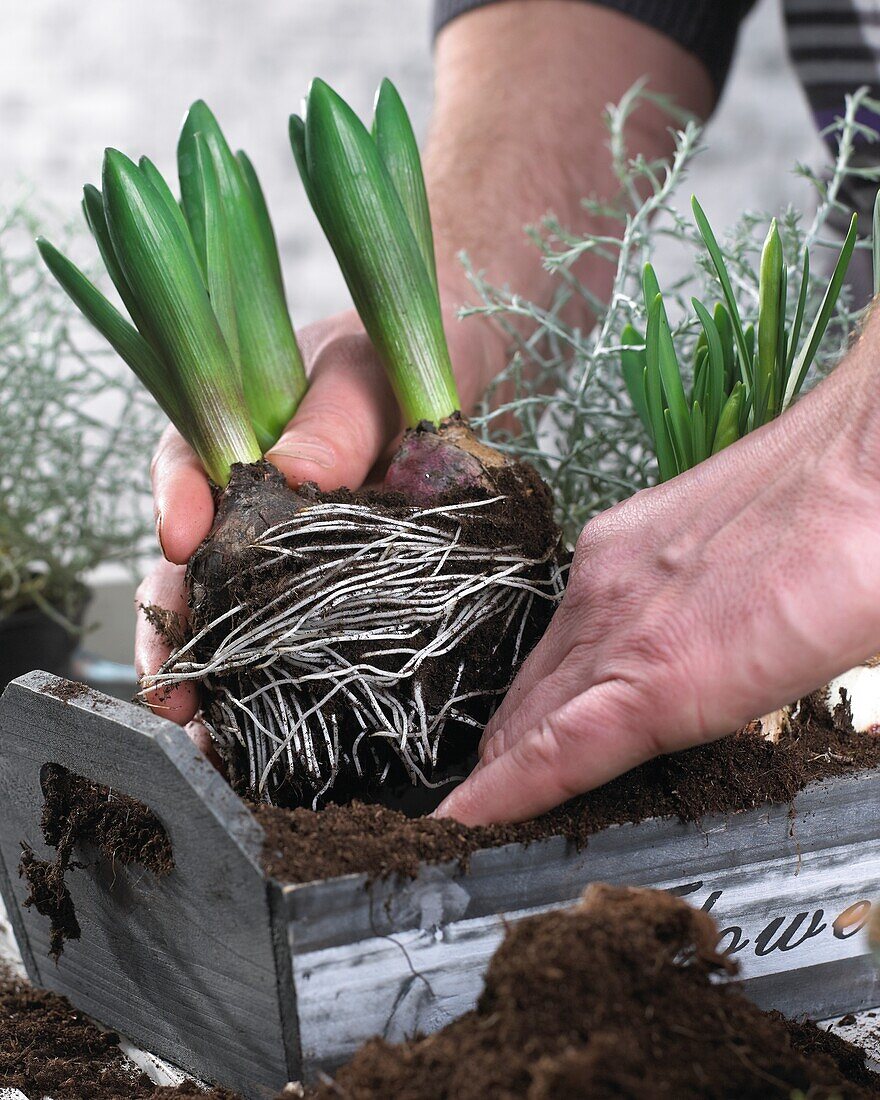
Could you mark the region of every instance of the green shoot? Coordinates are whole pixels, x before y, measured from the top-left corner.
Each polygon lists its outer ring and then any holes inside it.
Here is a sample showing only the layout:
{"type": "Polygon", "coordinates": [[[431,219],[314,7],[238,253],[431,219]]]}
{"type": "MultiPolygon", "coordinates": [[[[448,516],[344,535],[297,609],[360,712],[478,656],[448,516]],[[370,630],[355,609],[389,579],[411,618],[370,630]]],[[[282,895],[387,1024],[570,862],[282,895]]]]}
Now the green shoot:
{"type": "Polygon", "coordinates": [[[772,221],[761,254],[758,284],[758,328],[743,325],[723,254],[701,207],[693,198],[694,218],[720,284],[723,302],[716,304],[713,312],[694,297],[691,301],[701,330],[694,351],[694,369],[688,397],[656,276],[650,265],[644,267],[643,292],[648,327],[644,338],[628,323],[621,336],[622,378],[635,408],[651,436],[661,481],[666,481],[721,450],[780,415],[802,389],[836,305],[856,239],[856,216],[852,220],[820,307],[805,339],[801,342],[810,271],[809,253],[805,251],[793,321],[789,327],[787,316],[788,273],[777,223],[772,221]]]}
{"type": "Polygon", "coordinates": [[[315,79],[306,98],[304,119],[290,118],[290,141],[305,190],[336,256],[361,319],[386,368],[407,423],[413,426],[424,419],[437,424],[460,407],[451,367],[438,298],[432,239],[420,163],[408,118],[393,86],[384,83],[378,97],[375,140],[351,109],[325,82],[315,79]]]}
{"type": "Polygon", "coordinates": [[[437,281],[433,234],[426,190],[418,147],[409,117],[399,94],[391,81],[385,78],[380,85],[374,108],[373,135],[380,156],[394,184],[408,218],[429,274],[437,290],[437,281]]]}
{"type": "Polygon", "coordinates": [[[230,292],[238,335],[240,372],[250,417],[262,450],[270,449],[293,414],[306,388],[305,373],[285,300],[275,239],[258,180],[246,156],[234,156],[213,114],[202,100],[193,104],[185,120],[178,145],[178,167],[184,213],[204,268],[207,245],[207,218],[211,216],[226,238],[231,282],[230,292]],[[205,179],[211,165],[216,179],[216,187],[205,179]],[[199,154],[199,135],[203,149],[199,154]]]}
{"type": "Polygon", "coordinates": [[[145,157],[136,165],[116,150],[106,151],[102,189],[85,187],[83,209],[105,266],[134,324],[130,323],[75,266],[46,241],[38,241],[40,252],[51,272],[88,319],[135,372],[198,455],[214,483],[225,486],[233,462],[254,462],[273,444],[292,415],[305,389],[305,376],[285,301],[275,238],[257,177],[243,152],[234,157],[207,106],[197,102],[187,116],[178,150],[183,196],[182,208],[156,167],[145,157]]]}

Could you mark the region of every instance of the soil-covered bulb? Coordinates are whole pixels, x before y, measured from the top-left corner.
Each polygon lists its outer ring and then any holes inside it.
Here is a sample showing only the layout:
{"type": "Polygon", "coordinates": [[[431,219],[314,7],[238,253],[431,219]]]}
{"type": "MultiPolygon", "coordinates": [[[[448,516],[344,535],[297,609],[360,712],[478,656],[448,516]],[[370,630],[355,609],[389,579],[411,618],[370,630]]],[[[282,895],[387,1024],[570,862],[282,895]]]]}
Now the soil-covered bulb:
{"type": "Polygon", "coordinates": [[[219,497],[214,527],[187,569],[192,637],[172,658],[156,682],[196,681],[202,685],[204,716],[235,783],[255,798],[293,806],[359,795],[393,800],[413,786],[429,788],[467,772],[482,728],[527,653],[543,633],[562,590],[560,539],[550,491],[533,469],[483,444],[458,414],[437,427],[424,424],[406,433],[381,490],[321,492],[309,483],[294,491],[268,462],[234,467],[229,485],[219,497]]]}

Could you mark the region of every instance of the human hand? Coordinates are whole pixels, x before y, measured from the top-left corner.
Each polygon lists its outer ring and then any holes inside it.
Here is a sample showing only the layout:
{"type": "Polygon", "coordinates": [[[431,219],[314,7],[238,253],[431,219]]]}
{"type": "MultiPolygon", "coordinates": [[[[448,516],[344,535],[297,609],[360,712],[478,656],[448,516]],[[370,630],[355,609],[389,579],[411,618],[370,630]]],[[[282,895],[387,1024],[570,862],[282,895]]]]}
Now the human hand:
{"type": "MultiPolygon", "coordinates": [[[[309,378],[309,388],[288,428],[266,457],[283,472],[292,487],[311,480],[324,490],[361,486],[402,429],[399,410],[384,371],[356,314],[352,310],[304,328],[298,335],[309,378]]],[[[187,607],[184,585],[185,564],[212,527],[214,508],[209,482],[196,455],[173,427],[166,429],[151,466],[157,533],[164,557],[138,587],[135,665],[139,678],[156,672],[170,654],[170,646],[141,610],[151,604],[173,612],[185,623],[187,607]]],[[[464,409],[469,411],[504,361],[504,340],[482,320],[458,322],[451,307],[444,312],[449,346],[464,409]]],[[[191,722],[198,708],[194,686],[183,685],[166,694],[148,696],[148,704],[158,713],[182,725],[191,722]]],[[[204,749],[210,743],[199,726],[190,732],[204,749]]]]}
{"type": "Polygon", "coordinates": [[[853,372],[843,368],[784,417],[674,481],[641,493],[591,521],[579,540],[566,594],[546,634],[530,656],[482,738],[478,768],[435,811],[470,825],[529,819],[660,754],[675,751],[728,734],[750,720],[798,698],[875,651],[880,641],[880,509],[880,489],[870,448],[877,432],[853,400],[853,372]]]}

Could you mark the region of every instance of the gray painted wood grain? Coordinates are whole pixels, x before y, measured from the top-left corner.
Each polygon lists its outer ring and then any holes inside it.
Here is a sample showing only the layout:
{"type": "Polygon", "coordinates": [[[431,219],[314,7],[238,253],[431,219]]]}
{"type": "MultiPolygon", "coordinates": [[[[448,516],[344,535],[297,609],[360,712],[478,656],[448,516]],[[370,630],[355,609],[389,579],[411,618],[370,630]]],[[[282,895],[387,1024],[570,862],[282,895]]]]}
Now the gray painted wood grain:
{"type": "Polygon", "coordinates": [[[145,711],[90,692],[67,703],[52,695],[59,682],[40,672],[14,683],[0,702],[0,883],[29,975],[38,983],[63,993],[91,1015],[202,1078],[233,1084],[249,1097],[265,1097],[285,1082],[339,1064],[363,1040],[379,1033],[390,1039],[436,1029],[474,1005],[486,966],[508,923],[572,902],[592,880],[672,889],[715,915],[742,968],[747,990],[759,1003],[793,1013],[830,1016],[880,1005],[880,986],[859,927],[871,899],[880,896],[880,773],[861,773],[814,785],[797,796],[795,807],[777,806],[688,825],[667,819],[607,828],[579,852],[561,838],[477,852],[464,875],[455,864],[423,865],[415,880],[368,883],[363,874],[297,885],[274,882],[260,868],[262,832],[254,818],[177,727],[145,711]],[[15,875],[22,840],[47,856],[39,831],[40,767],[52,761],[139,799],[151,807],[169,832],[178,866],[168,879],[156,879],[142,868],[112,868],[92,853],[88,870],[71,874],[70,886],[83,928],[83,939],[68,945],[57,969],[48,960],[48,921],[20,907],[25,890],[15,875]]]}
{"type": "Polygon", "coordinates": [[[116,1029],[197,1076],[239,1087],[251,1097],[269,1096],[292,1075],[298,1058],[289,967],[277,965],[271,915],[273,887],[258,865],[263,835],[251,815],[180,729],[140,708],[91,692],[65,702],[51,693],[60,682],[47,674],[32,673],[10,685],[0,702],[0,859],[3,891],[31,981],[65,995],[100,1022],[116,1029]],[[51,761],[148,804],[166,828],[173,847],[175,870],[161,879],[139,866],[113,867],[92,852],[85,869],[67,876],[83,933],[81,940],[68,942],[57,966],[48,957],[48,920],[21,905],[27,889],[15,873],[24,841],[42,858],[52,858],[40,834],[40,768],[51,761]]]}
{"type": "Polygon", "coordinates": [[[794,1015],[833,1016],[880,1005],[880,980],[860,928],[872,900],[880,897],[880,828],[876,813],[880,776],[863,774],[814,785],[797,798],[793,814],[784,806],[710,819],[697,826],[663,819],[615,827],[595,836],[581,853],[558,840],[479,853],[467,875],[456,878],[454,866],[434,867],[394,893],[386,882],[367,887],[359,875],[333,883],[332,904],[322,913],[312,887],[289,886],[284,890],[291,916],[289,934],[300,1015],[300,1032],[306,1076],[341,1063],[366,1039],[378,1033],[392,1041],[439,1028],[475,1005],[487,964],[509,924],[573,901],[590,881],[650,886],[684,895],[692,904],[711,911],[722,932],[722,941],[741,965],[744,990],[760,1005],[794,1015]]]}

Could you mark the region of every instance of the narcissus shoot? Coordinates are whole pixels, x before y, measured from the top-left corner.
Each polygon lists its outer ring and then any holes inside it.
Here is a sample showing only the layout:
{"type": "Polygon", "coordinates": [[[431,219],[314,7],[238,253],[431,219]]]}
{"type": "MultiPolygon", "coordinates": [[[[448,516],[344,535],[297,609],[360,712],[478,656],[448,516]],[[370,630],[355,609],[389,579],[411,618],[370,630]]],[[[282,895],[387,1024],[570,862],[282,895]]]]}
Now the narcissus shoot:
{"type": "Polygon", "coordinates": [[[696,199],[692,201],[695,220],[720,285],[723,299],[711,310],[695,298],[691,300],[701,330],[694,349],[692,381],[688,388],[674,344],[660,287],[651,264],[645,265],[643,291],[648,321],[644,336],[629,324],[622,333],[622,368],[625,385],[654,445],[661,482],[671,479],[780,415],[800,393],[830,321],[856,241],[855,214],[816,315],[804,333],[810,274],[809,251],[805,252],[790,322],[787,309],[789,275],[776,222],[772,221],[761,253],[759,273],[759,306],[757,327],[743,325],[727,266],[707,218],[696,199]]]}

